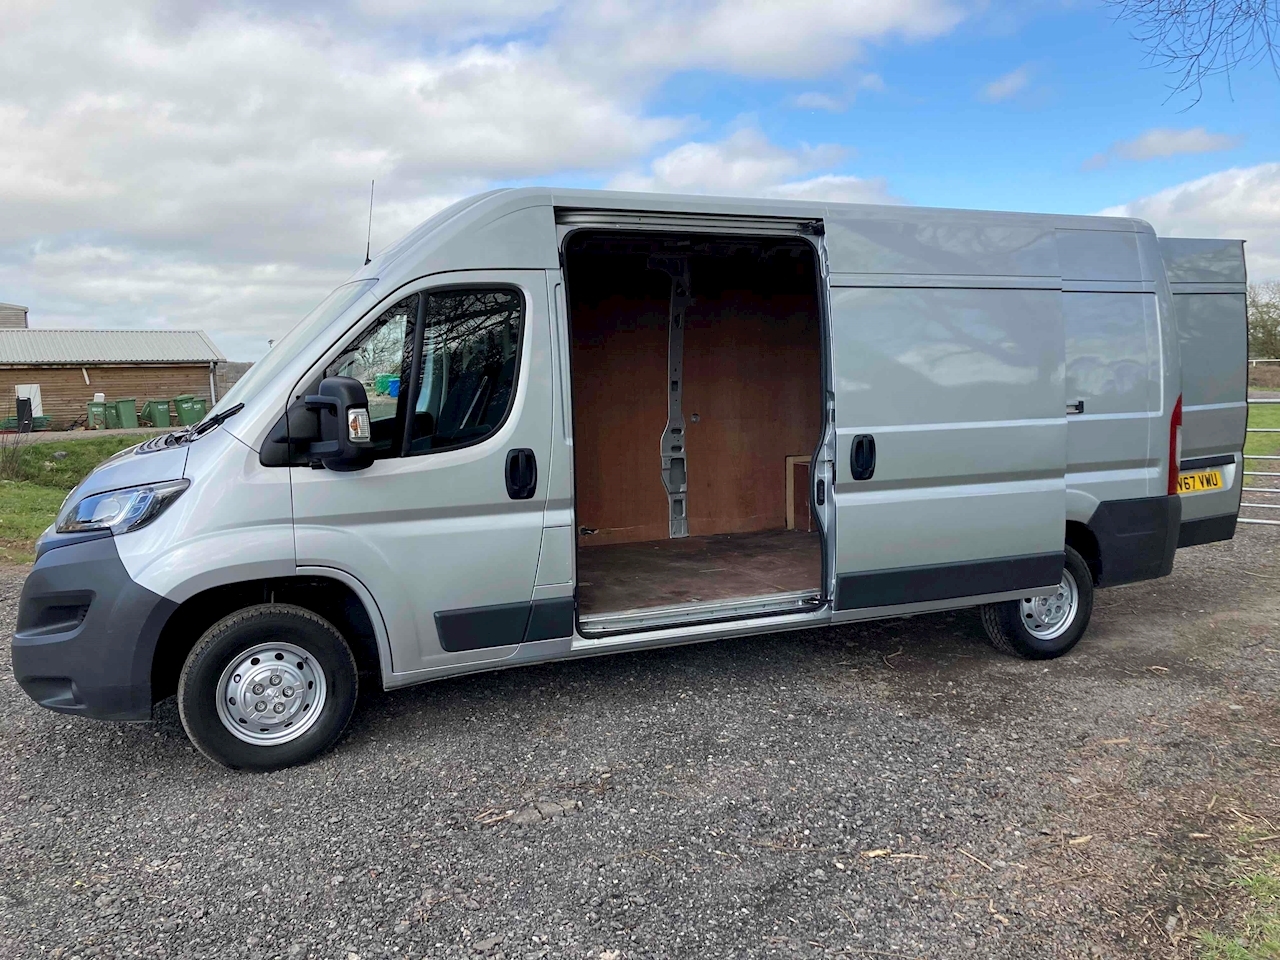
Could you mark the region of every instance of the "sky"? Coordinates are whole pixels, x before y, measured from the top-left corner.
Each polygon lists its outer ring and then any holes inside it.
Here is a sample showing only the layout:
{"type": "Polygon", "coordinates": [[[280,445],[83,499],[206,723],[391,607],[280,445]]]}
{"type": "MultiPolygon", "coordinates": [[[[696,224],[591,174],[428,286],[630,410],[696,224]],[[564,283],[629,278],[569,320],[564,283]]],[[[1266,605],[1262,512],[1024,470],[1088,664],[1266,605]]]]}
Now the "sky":
{"type": "Polygon", "coordinates": [[[537,184],[1142,217],[1164,235],[1244,238],[1251,279],[1280,279],[1280,80],[1266,65],[1211,79],[1197,97],[1179,92],[1102,0],[346,0],[171,0],[6,0],[0,7],[0,300],[29,306],[32,327],[204,328],[230,359],[252,360],[363,262],[370,179],[377,179],[372,236],[375,253],[445,204],[495,186],[537,184]]]}

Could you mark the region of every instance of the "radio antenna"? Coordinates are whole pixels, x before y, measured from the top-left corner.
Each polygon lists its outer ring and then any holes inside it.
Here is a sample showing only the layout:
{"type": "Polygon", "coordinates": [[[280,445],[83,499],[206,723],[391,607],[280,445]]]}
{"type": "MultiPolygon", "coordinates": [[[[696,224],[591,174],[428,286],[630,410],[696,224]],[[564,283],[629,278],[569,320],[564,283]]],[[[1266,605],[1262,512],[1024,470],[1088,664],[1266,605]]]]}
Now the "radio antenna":
{"type": "Polygon", "coordinates": [[[371,230],[375,181],[371,179],[370,201],[367,234],[366,254],[365,265],[368,265],[371,261],[370,256],[371,230]]]}

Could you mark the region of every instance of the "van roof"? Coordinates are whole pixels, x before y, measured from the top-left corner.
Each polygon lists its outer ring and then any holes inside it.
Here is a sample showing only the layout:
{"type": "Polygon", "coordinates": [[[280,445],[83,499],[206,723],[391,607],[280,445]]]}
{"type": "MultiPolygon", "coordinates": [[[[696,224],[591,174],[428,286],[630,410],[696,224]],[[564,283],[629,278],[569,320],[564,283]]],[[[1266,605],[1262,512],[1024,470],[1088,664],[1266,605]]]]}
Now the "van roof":
{"type": "MultiPolygon", "coordinates": [[[[382,251],[351,279],[379,279],[393,289],[419,275],[475,269],[481,264],[510,269],[558,269],[558,244],[545,241],[559,224],[590,223],[590,212],[627,214],[628,222],[651,214],[670,221],[673,230],[690,229],[689,218],[752,218],[790,221],[793,225],[821,219],[826,230],[829,269],[834,273],[913,275],[1060,276],[1057,232],[1109,233],[1128,264],[1126,279],[1153,279],[1139,254],[1134,234],[1145,234],[1155,243],[1155,231],[1138,219],[978,210],[952,210],[903,205],[847,204],[771,198],[696,196],[549,187],[517,187],[481,193],[443,209],[382,251]]],[[[1090,259],[1108,259],[1105,252],[1090,259]]]]}
{"type": "Polygon", "coordinates": [[[662,194],[534,186],[494,190],[464,199],[442,210],[383,250],[351,279],[377,278],[395,285],[429,273],[474,269],[480,265],[513,269],[554,269],[560,267],[556,245],[545,242],[556,226],[590,221],[589,213],[626,214],[632,219],[649,215],[672,219],[673,231],[684,218],[715,217],[824,222],[831,272],[858,274],[1093,278],[1153,281],[1159,258],[1152,226],[1137,218],[971,210],[883,204],[858,204],[782,199],[662,194]],[[1152,255],[1139,255],[1139,246],[1150,243],[1152,255]],[[1059,245],[1072,264],[1060,263],[1059,245]]]}
{"type": "Polygon", "coordinates": [[[505,203],[523,200],[532,204],[548,205],[563,210],[598,210],[784,217],[816,219],[832,215],[855,215],[872,219],[943,220],[979,218],[1014,222],[1033,221],[1069,229],[1114,230],[1131,232],[1151,229],[1146,222],[1136,218],[916,206],[904,204],[874,204],[771,198],[617,191],[539,186],[493,189],[459,201],[442,212],[460,213],[470,207],[496,202],[505,203]]]}

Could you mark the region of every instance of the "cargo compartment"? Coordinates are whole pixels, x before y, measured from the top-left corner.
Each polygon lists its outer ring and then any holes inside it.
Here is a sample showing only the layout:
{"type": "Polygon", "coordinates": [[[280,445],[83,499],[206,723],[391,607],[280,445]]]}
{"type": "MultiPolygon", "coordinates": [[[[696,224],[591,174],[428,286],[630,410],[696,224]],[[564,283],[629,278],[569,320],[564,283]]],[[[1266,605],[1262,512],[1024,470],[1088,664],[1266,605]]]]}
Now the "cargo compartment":
{"type": "Polygon", "coordinates": [[[821,315],[814,248],[803,239],[626,235],[591,231],[574,234],[566,242],[565,263],[570,318],[576,497],[578,610],[581,624],[610,630],[686,621],[735,610],[740,614],[815,603],[822,588],[822,536],[811,510],[810,460],[820,440],[824,406],[821,315]]]}

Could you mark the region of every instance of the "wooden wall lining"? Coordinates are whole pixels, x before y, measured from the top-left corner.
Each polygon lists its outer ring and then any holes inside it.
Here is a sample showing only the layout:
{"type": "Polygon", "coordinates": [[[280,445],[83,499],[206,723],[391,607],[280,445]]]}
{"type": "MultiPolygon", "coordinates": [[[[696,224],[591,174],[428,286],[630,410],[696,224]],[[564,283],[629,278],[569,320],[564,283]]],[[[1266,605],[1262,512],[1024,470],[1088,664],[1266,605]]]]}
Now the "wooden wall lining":
{"type": "MultiPolygon", "coordinates": [[[[820,325],[816,292],[761,293],[740,268],[736,285],[722,282],[737,268],[703,263],[701,271],[695,264],[694,303],[688,310],[684,354],[684,406],[689,485],[687,503],[691,536],[786,528],[786,457],[811,454],[820,436],[822,403],[820,325]]],[[[659,442],[666,423],[668,279],[644,268],[644,259],[610,264],[594,257],[589,263],[570,264],[571,359],[574,407],[576,512],[578,527],[596,531],[578,538],[580,546],[665,539],[669,536],[667,498],[660,477],[659,442]]]]}
{"type": "Polygon", "coordinates": [[[822,408],[820,330],[815,297],[800,295],[763,296],[752,290],[726,290],[715,300],[699,298],[688,310],[685,337],[685,409],[689,483],[688,504],[690,536],[786,529],[786,457],[811,454],[820,436],[822,408]]]}
{"type": "Polygon", "coordinates": [[[667,416],[665,386],[667,374],[668,299],[615,295],[593,302],[575,301],[572,311],[573,327],[571,358],[574,417],[576,512],[578,527],[597,531],[578,538],[582,546],[661,539],[668,537],[667,496],[660,477],[659,447],[667,416]]]}

